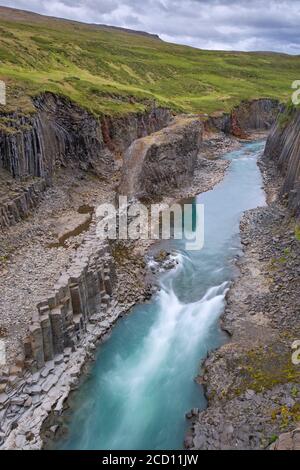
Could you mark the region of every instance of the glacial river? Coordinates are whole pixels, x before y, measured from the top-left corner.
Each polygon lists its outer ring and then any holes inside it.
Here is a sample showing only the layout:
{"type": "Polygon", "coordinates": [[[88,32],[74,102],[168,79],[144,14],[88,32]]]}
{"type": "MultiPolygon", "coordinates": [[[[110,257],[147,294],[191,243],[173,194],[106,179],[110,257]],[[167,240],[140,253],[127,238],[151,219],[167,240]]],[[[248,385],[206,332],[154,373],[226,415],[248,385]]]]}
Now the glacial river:
{"type": "Polygon", "coordinates": [[[199,374],[201,361],[206,357],[208,352],[222,345],[227,339],[219,326],[219,318],[224,308],[225,296],[235,272],[234,261],[241,251],[239,231],[239,222],[243,211],[265,204],[265,199],[260,172],[257,166],[257,157],[263,149],[264,142],[246,143],[238,150],[223,156],[232,162],[223,181],[212,190],[197,197],[191,202],[205,204],[205,242],[203,250],[186,252],[184,241],[173,240],[162,246],[169,250],[175,250],[178,263],[177,268],[161,275],[161,289],[150,302],[135,307],[132,312],[117,323],[108,341],[100,346],[91,373],[74,396],[68,420],[69,434],[57,444],[59,449],[74,449],[169,450],[182,449],[188,424],[184,414],[193,408],[205,409],[206,403],[202,388],[194,379],[199,374]]]}

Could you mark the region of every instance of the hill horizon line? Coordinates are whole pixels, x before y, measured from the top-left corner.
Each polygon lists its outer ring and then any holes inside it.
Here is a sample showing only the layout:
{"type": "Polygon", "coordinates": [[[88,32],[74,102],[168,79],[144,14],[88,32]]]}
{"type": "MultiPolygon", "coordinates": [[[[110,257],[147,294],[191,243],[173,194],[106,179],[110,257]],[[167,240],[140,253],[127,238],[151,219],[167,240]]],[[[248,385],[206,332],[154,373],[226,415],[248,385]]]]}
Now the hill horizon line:
{"type": "Polygon", "coordinates": [[[263,50],[255,50],[213,49],[209,49],[188,45],[178,42],[169,42],[161,38],[159,34],[147,31],[128,28],[128,27],[110,24],[86,22],[68,18],[49,15],[42,14],[31,10],[21,9],[4,6],[0,5],[0,10],[2,19],[10,21],[32,21],[35,19],[43,20],[44,19],[48,19],[59,22],[66,22],[70,24],[80,25],[97,29],[109,31],[109,30],[127,33],[128,34],[146,37],[163,42],[167,44],[173,44],[193,49],[220,52],[236,53],[263,54],[269,54],[299,57],[299,54],[290,54],[286,52],[263,50]],[[3,11],[8,13],[17,14],[15,17],[10,15],[2,15],[3,11]],[[25,15],[24,19],[21,15],[25,15]]]}

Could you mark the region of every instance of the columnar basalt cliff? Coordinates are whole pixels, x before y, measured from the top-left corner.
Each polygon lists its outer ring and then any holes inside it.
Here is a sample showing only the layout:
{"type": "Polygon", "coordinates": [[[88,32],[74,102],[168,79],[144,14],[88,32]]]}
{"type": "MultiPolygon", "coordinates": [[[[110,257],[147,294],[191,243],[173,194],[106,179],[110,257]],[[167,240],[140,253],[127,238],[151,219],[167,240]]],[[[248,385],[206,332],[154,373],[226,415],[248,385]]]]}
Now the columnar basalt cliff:
{"type": "Polygon", "coordinates": [[[259,99],[249,102],[244,102],[233,110],[232,115],[236,116],[238,123],[241,128],[246,131],[251,130],[269,130],[273,124],[281,108],[281,106],[277,100],[265,99],[259,99]]]}
{"type": "Polygon", "coordinates": [[[41,179],[36,179],[18,184],[10,178],[6,175],[0,175],[0,222],[0,230],[4,230],[10,226],[15,224],[27,216],[33,208],[34,209],[41,199],[43,193],[47,186],[45,180],[41,179]]]}
{"type": "Polygon", "coordinates": [[[46,93],[34,99],[36,113],[30,116],[7,115],[2,117],[5,124],[0,126],[0,166],[9,171],[14,178],[21,178],[32,176],[42,177],[51,182],[55,167],[80,164],[87,168],[93,169],[103,176],[110,175],[114,168],[114,157],[111,151],[116,149],[121,152],[125,150],[133,140],[148,134],[167,125],[170,119],[170,111],[160,108],[153,108],[149,112],[131,115],[113,120],[109,118],[97,118],[65,98],[50,93],[46,93]]]}
{"type": "Polygon", "coordinates": [[[97,118],[68,100],[62,97],[47,93],[35,99],[35,105],[42,119],[52,131],[56,148],[56,158],[55,163],[59,165],[78,164],[85,169],[90,169],[102,176],[109,176],[114,172],[114,152],[122,154],[132,141],[167,125],[170,119],[170,112],[165,109],[155,107],[146,113],[134,114],[121,118],[112,119],[108,117],[97,118]]]}
{"type": "Polygon", "coordinates": [[[30,116],[19,116],[18,114],[0,115],[0,176],[1,180],[0,197],[0,227],[3,229],[13,225],[23,218],[27,216],[40,200],[43,192],[50,183],[56,151],[54,136],[51,127],[46,125],[45,121],[37,114],[30,116]]]}
{"type": "Polygon", "coordinates": [[[49,297],[39,304],[34,311],[30,328],[30,334],[24,344],[26,369],[22,371],[19,362],[12,369],[15,375],[10,377],[5,370],[1,371],[1,385],[5,387],[5,392],[0,394],[0,411],[1,423],[0,446],[5,449],[22,448],[40,448],[42,444],[41,435],[41,426],[52,410],[57,417],[61,414],[70,391],[78,385],[78,379],[85,364],[91,357],[96,344],[108,332],[120,314],[114,299],[117,283],[115,268],[109,246],[105,244],[100,245],[96,238],[90,237],[85,242],[69,270],[62,274],[49,297]],[[18,425],[15,424],[16,410],[18,414],[18,425]]]}
{"type": "Polygon", "coordinates": [[[297,217],[300,217],[300,110],[293,109],[287,109],[285,113],[279,117],[272,129],[266,145],[265,156],[275,161],[277,166],[284,178],[284,183],[280,194],[288,196],[290,209],[295,213],[297,217]]]}
{"type": "MultiPolygon", "coordinates": [[[[77,191],[85,174],[93,175],[97,185],[107,186],[105,197],[116,189],[111,184],[122,162],[120,193],[139,198],[163,197],[170,192],[191,182],[194,175],[206,166],[199,166],[205,124],[203,116],[178,116],[172,120],[169,110],[154,107],[147,112],[114,119],[110,117],[97,118],[63,97],[47,93],[36,98],[34,102],[36,112],[29,116],[9,115],[0,121],[0,181],[4,183],[0,189],[0,228],[5,229],[26,217],[43,196],[45,189],[57,185],[56,175],[63,174],[63,184],[65,176],[64,169],[71,169],[71,178],[78,176],[75,185],[77,191]]],[[[10,360],[9,365],[1,368],[0,397],[0,414],[3,426],[0,442],[6,448],[38,448],[42,447],[41,426],[50,413],[61,414],[71,388],[77,384],[81,369],[95,347],[96,342],[106,334],[122,312],[126,310],[119,297],[120,277],[116,275],[115,262],[108,245],[99,243],[95,235],[94,217],[87,232],[72,252],[72,256],[42,293],[41,301],[32,302],[22,340],[22,353],[16,359],[16,365],[10,360]],[[17,415],[19,427],[14,426],[17,415]]],[[[235,117],[229,116],[212,118],[209,122],[226,133],[235,133],[233,128],[245,126],[246,133],[249,129],[266,129],[275,118],[278,104],[269,102],[245,105],[247,109],[261,114],[260,118],[251,117],[247,120],[243,111],[236,112],[235,117]]],[[[15,311],[14,301],[9,304],[10,312],[15,311]]],[[[92,194],[92,205],[100,200],[92,194]]],[[[45,270],[41,269],[43,286],[45,270]]]]}
{"type": "Polygon", "coordinates": [[[1,115],[0,138],[0,168],[3,168],[11,174],[13,178],[38,177],[48,178],[51,174],[54,157],[56,151],[55,144],[56,142],[51,128],[46,129],[44,121],[39,114],[24,116],[20,116],[16,114],[1,115]]]}
{"type": "Polygon", "coordinates": [[[209,118],[210,123],[223,132],[231,134],[241,138],[247,138],[247,134],[252,131],[258,131],[269,130],[276,120],[278,114],[282,108],[278,100],[267,99],[261,99],[250,101],[244,101],[238,106],[234,108],[230,114],[214,114],[209,118]]]}
{"type": "Polygon", "coordinates": [[[240,224],[241,238],[244,255],[237,263],[241,274],[235,280],[227,296],[227,304],[221,322],[222,328],[230,334],[230,342],[210,354],[203,364],[203,373],[198,382],[204,385],[209,407],[203,411],[195,410],[187,415],[193,422],[190,434],[186,437],[186,447],[199,450],[254,449],[299,450],[299,390],[300,368],[292,358],[293,344],[299,337],[299,308],[300,290],[299,273],[300,247],[298,229],[300,210],[300,111],[290,106],[285,111],[283,106],[269,134],[264,155],[259,159],[268,205],[248,211],[244,214],[240,224]],[[288,207],[284,202],[288,198],[288,207]]]}
{"type": "Polygon", "coordinates": [[[158,131],[169,124],[172,116],[169,110],[165,108],[158,108],[154,106],[151,111],[143,113],[128,115],[121,118],[103,117],[101,120],[101,126],[104,143],[110,150],[118,155],[122,155],[134,140],[144,137],[158,131]]]}
{"type": "Polygon", "coordinates": [[[160,196],[166,193],[168,189],[178,187],[188,182],[193,175],[195,168],[197,156],[202,140],[203,124],[200,118],[196,116],[178,116],[174,120],[168,127],[148,137],[142,138],[134,141],[125,154],[123,169],[122,179],[120,187],[120,193],[130,196],[135,196],[139,198],[146,197],[160,196]]]}
{"type": "Polygon", "coordinates": [[[99,241],[95,239],[87,242],[84,248],[76,258],[67,272],[62,274],[54,288],[54,292],[43,302],[38,305],[33,315],[30,330],[30,335],[25,342],[25,358],[29,367],[33,370],[42,368],[47,361],[51,361],[57,354],[63,354],[65,348],[74,346],[86,330],[87,324],[92,321],[92,316],[99,313],[104,320],[107,315],[116,281],[115,267],[108,246],[99,246],[99,241]]]}
{"type": "Polygon", "coordinates": [[[5,170],[14,178],[22,181],[34,178],[39,178],[39,182],[18,190],[19,194],[7,201],[4,197],[0,199],[0,226],[5,227],[13,224],[21,218],[27,215],[39,200],[44,189],[51,184],[55,172],[61,167],[74,167],[93,172],[101,178],[109,178],[116,170],[116,158],[120,157],[132,141],[158,130],[167,125],[171,117],[169,110],[155,107],[144,113],[133,114],[122,118],[112,119],[108,117],[97,118],[65,98],[50,93],[46,93],[34,99],[36,113],[26,116],[21,116],[16,113],[12,114],[2,115],[0,121],[0,171],[5,170]]]}

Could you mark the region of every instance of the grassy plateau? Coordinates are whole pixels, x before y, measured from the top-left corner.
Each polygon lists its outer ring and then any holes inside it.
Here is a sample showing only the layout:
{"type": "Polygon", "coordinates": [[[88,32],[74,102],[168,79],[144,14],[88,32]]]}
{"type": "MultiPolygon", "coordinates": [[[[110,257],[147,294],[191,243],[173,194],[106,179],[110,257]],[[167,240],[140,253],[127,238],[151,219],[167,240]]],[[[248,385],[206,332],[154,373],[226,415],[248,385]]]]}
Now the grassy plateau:
{"type": "Polygon", "coordinates": [[[144,110],[154,99],[158,105],[167,106],[175,111],[197,113],[210,113],[218,111],[228,111],[242,100],[266,97],[288,100],[292,94],[291,85],[294,80],[300,79],[300,56],[290,56],[282,54],[208,51],[166,43],[154,37],[115,29],[46,17],[27,12],[0,7],[0,79],[6,81],[8,98],[6,110],[18,109],[22,112],[32,111],[31,97],[45,91],[50,91],[64,95],[95,114],[119,115],[144,110]]]}

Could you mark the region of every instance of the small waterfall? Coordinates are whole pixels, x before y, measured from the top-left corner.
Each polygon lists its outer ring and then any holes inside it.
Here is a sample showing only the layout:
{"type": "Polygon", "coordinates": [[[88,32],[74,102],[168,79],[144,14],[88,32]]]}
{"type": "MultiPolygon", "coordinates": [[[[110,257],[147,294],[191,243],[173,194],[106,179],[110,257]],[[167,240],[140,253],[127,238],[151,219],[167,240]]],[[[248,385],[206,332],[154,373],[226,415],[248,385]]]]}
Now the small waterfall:
{"type": "Polygon", "coordinates": [[[161,289],[150,302],[135,307],[131,314],[121,320],[115,328],[109,341],[101,347],[90,379],[85,382],[75,397],[72,407],[70,434],[59,446],[65,449],[150,449],[157,450],[182,448],[186,427],[185,413],[194,407],[205,409],[206,402],[203,390],[193,379],[199,374],[200,364],[209,351],[220,346],[227,338],[217,324],[224,309],[225,299],[233,274],[233,261],[240,249],[239,234],[239,221],[243,211],[264,203],[264,195],[261,189],[261,177],[256,164],[257,155],[263,149],[263,143],[246,144],[241,150],[226,155],[232,162],[226,177],[214,190],[199,196],[195,199],[206,206],[205,247],[200,252],[187,253],[182,240],[172,240],[172,250],[175,245],[177,265],[175,269],[161,275],[161,289]]]}

